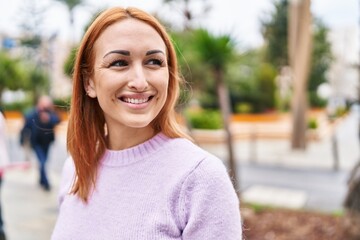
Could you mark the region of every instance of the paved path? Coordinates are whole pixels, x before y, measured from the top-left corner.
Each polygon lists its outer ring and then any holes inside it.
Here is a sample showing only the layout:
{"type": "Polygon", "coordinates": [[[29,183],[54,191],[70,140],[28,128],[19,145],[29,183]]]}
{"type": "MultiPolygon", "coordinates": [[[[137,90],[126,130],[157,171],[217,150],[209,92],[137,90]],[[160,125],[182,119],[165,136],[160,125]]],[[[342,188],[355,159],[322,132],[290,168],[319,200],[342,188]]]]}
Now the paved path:
{"type": "MultiPolygon", "coordinates": [[[[25,149],[19,146],[17,132],[10,132],[8,144],[9,146],[11,159],[20,166],[9,170],[5,173],[1,193],[3,217],[5,222],[5,228],[8,240],[49,240],[55,223],[58,210],[57,199],[58,186],[63,163],[67,156],[65,144],[65,134],[58,134],[56,141],[50,150],[49,157],[49,179],[52,185],[52,192],[44,192],[38,185],[38,175],[37,162],[34,154],[30,152],[28,156],[25,149]],[[24,165],[29,167],[19,167],[24,165]]],[[[20,123],[12,123],[16,125],[20,123]]]]}
{"type": "MultiPolygon", "coordinates": [[[[289,145],[287,141],[258,140],[255,144],[248,141],[236,141],[236,157],[238,161],[241,184],[241,188],[244,194],[249,190],[254,190],[264,189],[259,195],[266,196],[268,201],[277,196],[283,196],[289,200],[297,193],[295,200],[299,201],[299,197],[304,196],[303,207],[311,209],[333,212],[341,209],[342,201],[346,192],[346,181],[349,170],[359,158],[359,145],[357,137],[357,128],[358,114],[354,112],[338,126],[336,133],[339,150],[339,171],[333,171],[332,143],[330,137],[317,142],[311,142],[306,152],[294,152],[289,149],[289,145]]],[[[67,156],[64,131],[59,131],[56,142],[51,150],[49,166],[53,188],[51,192],[44,192],[37,186],[37,166],[34,156],[30,155],[31,168],[25,169],[12,169],[6,173],[2,189],[2,202],[8,240],[49,240],[55,223],[57,212],[57,191],[62,165],[67,156]]],[[[25,157],[24,150],[18,146],[17,131],[11,131],[9,137],[9,143],[10,155],[14,161],[24,161],[25,157]]],[[[201,146],[223,159],[226,159],[226,147],[220,144],[213,145],[207,144],[201,146]]],[[[17,129],[19,122],[12,122],[10,128],[17,129]]]]}
{"type": "Polygon", "coordinates": [[[318,211],[331,212],[341,211],[343,200],[347,190],[346,182],[348,175],[348,171],[336,171],[320,169],[310,169],[288,168],[273,166],[246,164],[241,167],[240,175],[241,177],[244,201],[247,199],[247,191],[251,191],[254,194],[255,202],[260,201],[259,203],[283,207],[298,208],[304,208],[318,211]],[[260,190],[255,191],[254,187],[260,186],[264,187],[260,190]],[[264,190],[268,189],[267,194],[264,200],[264,190]]]}

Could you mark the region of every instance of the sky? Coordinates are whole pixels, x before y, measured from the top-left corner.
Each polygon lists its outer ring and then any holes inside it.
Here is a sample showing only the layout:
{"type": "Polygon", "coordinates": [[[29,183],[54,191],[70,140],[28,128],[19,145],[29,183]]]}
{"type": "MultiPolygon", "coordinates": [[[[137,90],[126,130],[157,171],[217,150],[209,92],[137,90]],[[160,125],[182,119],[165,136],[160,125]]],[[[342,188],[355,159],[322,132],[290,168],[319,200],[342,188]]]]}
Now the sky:
{"type": "MultiPolygon", "coordinates": [[[[217,34],[232,34],[241,47],[255,47],[264,43],[260,33],[260,19],[264,17],[273,10],[272,0],[208,0],[212,7],[207,16],[200,22],[196,23],[204,27],[217,34]]],[[[49,36],[56,32],[61,39],[68,39],[72,37],[71,29],[69,24],[67,8],[61,3],[54,0],[0,0],[0,33],[18,34],[20,22],[25,20],[22,14],[24,6],[30,2],[37,2],[40,4],[48,6],[45,16],[43,26],[45,35],[49,36]]],[[[151,12],[158,11],[161,16],[174,22],[178,22],[181,18],[179,13],[174,8],[164,7],[161,0],[89,0],[85,0],[86,4],[75,9],[75,39],[80,39],[84,25],[88,22],[93,12],[100,8],[119,5],[139,7],[146,11],[151,12]]],[[[320,18],[332,29],[344,28],[353,29],[357,29],[359,22],[359,15],[360,9],[358,0],[312,0],[312,4],[311,8],[314,15],[320,18]]],[[[195,7],[203,0],[194,0],[195,7]]]]}

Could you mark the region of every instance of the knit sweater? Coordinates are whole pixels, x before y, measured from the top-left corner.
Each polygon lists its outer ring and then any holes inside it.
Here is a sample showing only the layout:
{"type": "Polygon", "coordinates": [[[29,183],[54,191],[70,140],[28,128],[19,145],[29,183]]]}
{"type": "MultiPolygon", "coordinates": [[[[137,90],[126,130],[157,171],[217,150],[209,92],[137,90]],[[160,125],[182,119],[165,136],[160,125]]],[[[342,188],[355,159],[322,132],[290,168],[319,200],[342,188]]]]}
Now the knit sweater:
{"type": "Polygon", "coordinates": [[[87,203],[82,202],[77,196],[68,193],[74,178],[74,166],[70,157],[64,165],[62,181],[60,188],[60,206],[58,218],[52,236],[52,240],[110,240],[114,239],[129,240],[165,240],[169,239],[198,240],[226,240],[241,239],[242,233],[238,199],[224,165],[219,159],[185,139],[179,138],[171,139],[160,133],[144,143],[128,149],[118,151],[106,150],[99,169],[96,185],[87,203]]]}

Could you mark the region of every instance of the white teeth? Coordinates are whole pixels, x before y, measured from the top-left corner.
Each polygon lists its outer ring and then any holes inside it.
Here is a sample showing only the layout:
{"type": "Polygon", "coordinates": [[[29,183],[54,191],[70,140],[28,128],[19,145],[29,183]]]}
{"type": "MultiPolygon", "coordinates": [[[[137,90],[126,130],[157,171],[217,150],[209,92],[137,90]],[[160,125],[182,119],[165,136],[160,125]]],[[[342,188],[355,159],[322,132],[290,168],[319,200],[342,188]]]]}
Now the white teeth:
{"type": "Polygon", "coordinates": [[[137,104],[139,104],[147,102],[149,98],[139,99],[135,98],[137,99],[133,98],[124,98],[123,100],[128,103],[137,104]]]}

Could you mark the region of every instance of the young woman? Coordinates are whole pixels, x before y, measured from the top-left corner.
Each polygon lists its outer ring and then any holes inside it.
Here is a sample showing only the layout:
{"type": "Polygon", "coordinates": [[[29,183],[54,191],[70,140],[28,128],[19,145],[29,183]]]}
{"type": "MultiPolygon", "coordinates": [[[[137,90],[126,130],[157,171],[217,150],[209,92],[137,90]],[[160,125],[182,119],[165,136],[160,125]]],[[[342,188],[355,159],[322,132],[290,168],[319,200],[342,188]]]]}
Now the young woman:
{"type": "Polygon", "coordinates": [[[152,16],[138,9],[115,7],[101,13],[88,29],[79,47],[75,63],[73,79],[74,83],[68,131],[67,144],[71,157],[65,163],[60,191],[60,209],[52,239],[176,239],[241,239],[241,223],[238,199],[222,161],[204,151],[189,141],[181,126],[176,122],[174,109],[179,93],[179,79],[176,55],[171,40],[161,24],[152,16]]]}

